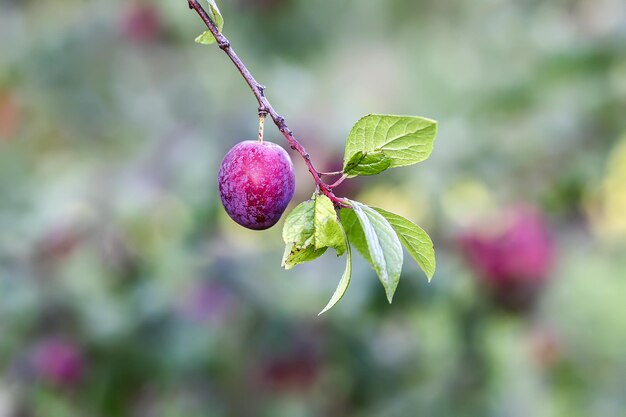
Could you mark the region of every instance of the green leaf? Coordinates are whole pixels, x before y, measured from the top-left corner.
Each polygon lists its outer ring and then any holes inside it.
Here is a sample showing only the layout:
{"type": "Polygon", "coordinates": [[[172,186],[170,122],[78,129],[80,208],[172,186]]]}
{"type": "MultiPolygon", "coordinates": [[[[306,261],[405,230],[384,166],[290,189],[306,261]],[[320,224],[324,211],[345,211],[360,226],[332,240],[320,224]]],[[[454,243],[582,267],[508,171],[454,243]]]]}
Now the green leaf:
{"type": "Polygon", "coordinates": [[[389,168],[407,166],[423,161],[429,157],[433,148],[433,144],[437,131],[437,122],[426,118],[409,116],[380,115],[372,114],[364,117],[355,124],[348,137],[344,157],[344,172],[350,175],[361,175],[353,172],[358,172],[361,165],[374,165],[377,169],[363,168],[363,172],[372,172],[378,169],[382,172],[383,162],[379,162],[374,158],[365,158],[365,155],[377,154],[381,153],[390,160],[389,168]],[[360,152],[364,155],[362,162],[354,165],[356,156],[360,152]]]}
{"type": "Polygon", "coordinates": [[[341,219],[350,241],[373,267],[385,289],[388,300],[391,303],[399,281],[403,260],[402,246],[394,230],[387,220],[379,213],[373,209],[356,201],[350,201],[351,209],[342,209],[340,213],[341,219]]]}
{"type": "Polygon", "coordinates": [[[339,256],[345,252],[346,248],[344,233],[331,200],[323,195],[317,195],[312,199],[301,203],[287,216],[283,229],[283,239],[286,245],[285,251],[281,265],[286,269],[290,269],[299,264],[313,260],[322,255],[328,247],[334,248],[339,256]]]}
{"type": "MultiPolygon", "coordinates": [[[[218,29],[221,34],[224,25],[224,21],[215,0],[207,0],[208,2],[209,8],[207,9],[207,13],[218,29]]],[[[215,38],[211,32],[207,30],[197,37],[195,40],[196,43],[208,45],[216,42],[215,38]]]]}
{"type": "Polygon", "coordinates": [[[436,268],[436,261],[434,247],[432,241],[426,232],[418,226],[407,219],[398,215],[379,208],[373,208],[387,220],[396,232],[400,241],[427,276],[430,283],[436,268]]]}
{"type": "Polygon", "coordinates": [[[358,151],[347,163],[344,169],[344,173],[350,177],[359,176],[366,176],[375,175],[385,170],[390,167],[392,160],[383,153],[381,152],[363,153],[362,151],[358,151]]]}
{"type": "Polygon", "coordinates": [[[345,251],[346,245],[342,228],[338,220],[336,211],[332,202],[326,195],[318,195],[315,197],[314,224],[314,245],[316,249],[327,247],[335,248],[338,256],[342,255],[345,251]]]}
{"type": "Polygon", "coordinates": [[[209,8],[208,12],[211,18],[218,28],[220,33],[221,33],[222,30],[224,25],[224,20],[215,1],[216,0],[207,0],[208,4],[209,4],[209,8]]]}
{"type": "Polygon", "coordinates": [[[327,311],[339,302],[346,292],[349,285],[351,279],[352,269],[352,256],[351,252],[350,243],[347,235],[342,227],[340,226],[346,249],[347,256],[345,269],[337,288],[334,293],[327,305],[324,308],[318,315],[319,316],[327,311]]]}
{"type": "Polygon", "coordinates": [[[299,248],[295,245],[286,245],[285,251],[282,262],[281,261],[281,266],[287,270],[289,270],[299,264],[311,261],[321,256],[326,252],[327,248],[317,249],[313,246],[309,246],[305,248],[299,248]]]}
{"type": "Polygon", "coordinates": [[[283,240],[289,246],[293,245],[300,250],[309,246],[313,246],[317,250],[326,247],[331,247],[335,249],[338,255],[342,255],[345,251],[345,244],[341,227],[335,210],[333,204],[329,198],[323,195],[316,195],[314,199],[304,202],[299,205],[287,216],[283,230],[283,240]]]}
{"type": "Polygon", "coordinates": [[[291,212],[286,219],[284,225],[282,234],[284,242],[289,246],[294,245],[299,248],[303,248],[313,244],[315,228],[315,204],[314,200],[309,200],[300,204],[295,208],[291,212]]]}
{"type": "Polygon", "coordinates": [[[212,44],[216,42],[215,38],[209,30],[207,30],[200,35],[195,38],[195,42],[199,44],[208,45],[212,44]]]}
{"type": "Polygon", "coordinates": [[[313,199],[304,202],[298,205],[286,218],[283,230],[283,238],[286,244],[285,251],[281,265],[288,270],[299,264],[313,260],[324,254],[329,247],[334,248],[339,256],[347,251],[347,261],[346,268],[337,288],[328,304],[319,314],[323,314],[335,305],[345,294],[351,279],[352,261],[350,246],[347,235],[339,221],[332,201],[324,195],[315,195],[313,199]]]}
{"type": "Polygon", "coordinates": [[[350,242],[366,260],[369,264],[373,264],[372,259],[370,256],[366,237],[362,227],[360,225],[359,220],[353,209],[341,209],[340,214],[341,222],[349,238],[350,242]]]}

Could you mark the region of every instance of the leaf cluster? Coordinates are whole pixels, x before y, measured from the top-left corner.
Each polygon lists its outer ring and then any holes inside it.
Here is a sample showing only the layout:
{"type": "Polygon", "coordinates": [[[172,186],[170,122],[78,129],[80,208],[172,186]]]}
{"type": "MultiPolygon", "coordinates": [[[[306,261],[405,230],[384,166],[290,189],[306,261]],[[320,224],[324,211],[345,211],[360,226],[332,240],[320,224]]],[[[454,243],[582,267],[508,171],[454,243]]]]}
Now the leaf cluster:
{"type": "MultiPolygon", "coordinates": [[[[352,268],[352,247],[356,248],[373,268],[385,290],[387,299],[391,303],[400,278],[403,261],[403,247],[425,273],[429,281],[434,274],[436,263],[432,240],[424,230],[406,218],[379,208],[370,207],[357,201],[345,199],[346,206],[337,210],[330,199],[321,193],[315,193],[311,199],[300,204],[287,216],[282,235],[286,246],[282,262],[283,268],[290,269],[299,264],[311,261],[321,256],[330,248],[334,248],[338,257],[346,253],[346,267],[335,293],[320,315],[333,307],[344,295],[350,283],[352,268]]],[[[357,122],[348,136],[344,156],[343,173],[348,177],[375,175],[390,168],[412,165],[427,159],[431,154],[437,131],[437,122],[421,117],[372,114],[364,117],[357,122]]]]}

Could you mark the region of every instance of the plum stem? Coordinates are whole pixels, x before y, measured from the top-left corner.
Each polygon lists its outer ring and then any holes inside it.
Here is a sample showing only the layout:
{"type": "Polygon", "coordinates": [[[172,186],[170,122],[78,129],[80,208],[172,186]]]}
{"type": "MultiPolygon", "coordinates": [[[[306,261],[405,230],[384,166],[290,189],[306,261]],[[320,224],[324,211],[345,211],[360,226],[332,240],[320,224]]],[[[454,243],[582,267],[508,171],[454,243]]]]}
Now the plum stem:
{"type": "Polygon", "coordinates": [[[264,132],[264,128],[266,116],[266,113],[264,112],[259,111],[259,134],[258,138],[259,142],[263,143],[264,132]]]}
{"type": "Polygon", "coordinates": [[[320,172],[318,173],[322,176],[333,176],[342,175],[343,173],[343,171],[336,171],[332,172],[320,172]]]}
{"type": "Polygon", "coordinates": [[[214,37],[218,45],[228,56],[243,77],[258,101],[259,107],[259,115],[264,114],[269,115],[292,149],[296,151],[303,159],[315,182],[316,188],[330,199],[337,208],[346,207],[348,206],[347,202],[343,199],[336,197],[332,191],[332,187],[322,181],[320,172],[315,169],[309,154],[300,142],[296,139],[286,123],[285,119],[276,112],[268,100],[265,95],[265,87],[256,81],[245,65],[235,52],[232,47],[229,40],[220,32],[216,25],[201,5],[198,0],[187,0],[190,9],[194,10],[198,14],[214,37]]]}
{"type": "Polygon", "coordinates": [[[329,185],[329,188],[334,188],[340,185],[344,180],[348,178],[347,174],[343,174],[337,181],[329,185]]]}

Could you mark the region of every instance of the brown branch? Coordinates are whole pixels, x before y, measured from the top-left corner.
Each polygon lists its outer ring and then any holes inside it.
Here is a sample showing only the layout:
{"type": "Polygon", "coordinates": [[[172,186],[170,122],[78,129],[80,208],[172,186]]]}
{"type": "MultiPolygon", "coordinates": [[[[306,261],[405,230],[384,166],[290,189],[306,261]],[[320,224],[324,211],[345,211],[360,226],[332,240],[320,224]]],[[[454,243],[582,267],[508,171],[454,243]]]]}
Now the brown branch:
{"type": "Polygon", "coordinates": [[[270,116],[277,127],[289,144],[291,148],[300,154],[304,161],[315,182],[317,190],[327,196],[333,202],[336,207],[344,207],[348,206],[344,200],[335,196],[330,188],[333,188],[321,180],[321,174],[314,168],[310,156],[304,147],[299,143],[286,123],[284,118],[277,113],[268,100],[265,95],[265,87],[257,82],[233,49],[229,41],[219,30],[208,14],[197,0],[187,0],[189,8],[196,11],[216,40],[218,46],[226,53],[243,77],[258,101],[259,107],[259,114],[266,114],[270,116]]]}

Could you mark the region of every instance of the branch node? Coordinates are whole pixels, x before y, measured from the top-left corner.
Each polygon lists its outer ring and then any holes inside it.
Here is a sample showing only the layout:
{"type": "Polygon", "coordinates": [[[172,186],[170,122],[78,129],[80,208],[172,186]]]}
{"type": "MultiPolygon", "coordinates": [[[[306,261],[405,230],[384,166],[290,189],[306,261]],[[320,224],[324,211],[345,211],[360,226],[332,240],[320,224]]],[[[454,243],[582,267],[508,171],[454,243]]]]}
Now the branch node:
{"type": "Polygon", "coordinates": [[[223,38],[222,39],[218,39],[218,45],[220,49],[224,50],[224,51],[230,47],[230,42],[227,40],[223,38]]]}

